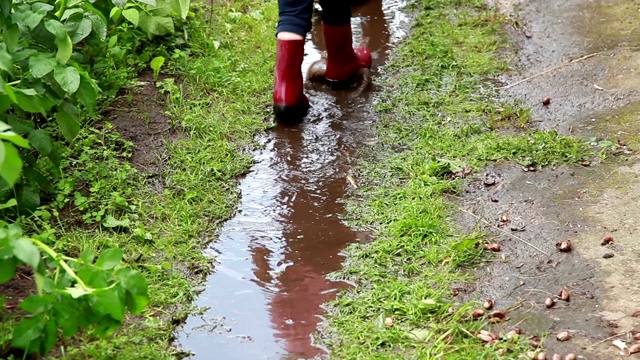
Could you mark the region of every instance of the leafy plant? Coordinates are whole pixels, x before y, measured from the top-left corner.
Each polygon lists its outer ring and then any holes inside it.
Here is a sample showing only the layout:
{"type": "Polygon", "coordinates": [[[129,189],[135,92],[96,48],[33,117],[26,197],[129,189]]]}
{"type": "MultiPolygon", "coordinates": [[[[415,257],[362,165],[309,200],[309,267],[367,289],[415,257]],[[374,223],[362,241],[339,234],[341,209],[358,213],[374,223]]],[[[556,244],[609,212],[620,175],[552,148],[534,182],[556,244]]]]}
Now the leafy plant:
{"type": "MultiPolygon", "coordinates": [[[[12,346],[23,350],[27,353],[35,353],[46,354],[51,350],[60,336],[71,337],[83,328],[91,328],[94,334],[101,336],[108,335],[124,321],[126,309],[133,314],[140,314],[149,301],[146,282],[141,273],[121,265],[123,255],[120,249],[108,249],[102,252],[94,262],[94,251],[86,250],[77,260],[57,253],[40,240],[23,236],[18,226],[0,222],[0,283],[6,282],[14,276],[17,267],[24,263],[33,269],[38,294],[29,296],[19,304],[20,308],[30,314],[17,324],[13,331],[12,346]]],[[[0,299],[1,306],[5,299],[0,299]]]]}

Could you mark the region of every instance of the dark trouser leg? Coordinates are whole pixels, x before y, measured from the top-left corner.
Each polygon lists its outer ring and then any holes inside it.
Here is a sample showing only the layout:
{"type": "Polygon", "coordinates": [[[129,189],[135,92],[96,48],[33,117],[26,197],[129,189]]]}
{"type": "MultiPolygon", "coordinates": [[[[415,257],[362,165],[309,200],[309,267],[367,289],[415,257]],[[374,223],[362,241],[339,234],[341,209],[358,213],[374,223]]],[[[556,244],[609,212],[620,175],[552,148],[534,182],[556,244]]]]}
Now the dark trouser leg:
{"type": "Polygon", "coordinates": [[[277,33],[286,32],[291,32],[299,35],[304,38],[311,29],[311,22],[313,11],[313,0],[278,0],[279,10],[279,19],[277,27],[277,33]]]}

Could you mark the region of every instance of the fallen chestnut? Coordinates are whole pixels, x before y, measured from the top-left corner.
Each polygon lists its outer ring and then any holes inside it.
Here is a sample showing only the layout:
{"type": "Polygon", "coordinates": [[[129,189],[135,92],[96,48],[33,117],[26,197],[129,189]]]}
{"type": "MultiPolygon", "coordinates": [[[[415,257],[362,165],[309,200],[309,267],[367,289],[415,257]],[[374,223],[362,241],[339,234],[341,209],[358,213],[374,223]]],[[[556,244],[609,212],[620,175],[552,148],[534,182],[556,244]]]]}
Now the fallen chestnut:
{"type": "Polygon", "coordinates": [[[602,240],[601,245],[604,246],[613,243],[613,237],[609,236],[605,236],[602,240]]]}
{"type": "Polygon", "coordinates": [[[570,240],[566,240],[566,241],[556,243],[556,247],[559,251],[563,252],[567,252],[571,251],[571,242],[570,240]]]}
{"type": "Polygon", "coordinates": [[[634,337],[636,340],[640,340],[640,332],[636,332],[638,333],[635,333],[634,337]]]}
{"type": "Polygon", "coordinates": [[[555,300],[551,298],[546,298],[545,301],[545,306],[548,308],[552,308],[555,304],[555,300]]]}
{"type": "Polygon", "coordinates": [[[562,358],[560,354],[555,353],[554,355],[553,353],[552,360],[562,360],[562,358]]]}
{"type": "Polygon", "coordinates": [[[559,294],[560,299],[564,301],[569,301],[570,297],[570,294],[568,290],[564,289],[562,289],[559,294]]]}
{"type": "Polygon", "coordinates": [[[494,305],[494,301],[489,299],[490,300],[486,300],[483,304],[483,307],[488,310],[490,310],[492,309],[494,305]]]}
{"type": "Polygon", "coordinates": [[[495,252],[499,252],[501,249],[500,245],[497,243],[490,243],[492,244],[487,244],[485,245],[485,249],[495,252]]]}
{"type": "Polygon", "coordinates": [[[485,311],[481,309],[474,309],[472,312],[472,314],[473,318],[477,319],[485,315],[485,311]]]}
{"type": "Polygon", "coordinates": [[[541,339],[537,336],[532,336],[529,340],[529,344],[533,347],[539,347],[541,343],[541,339]]]}
{"type": "Polygon", "coordinates": [[[566,331],[561,331],[563,332],[558,333],[556,337],[558,341],[566,341],[570,339],[571,337],[570,333],[566,331]]]}
{"type": "Polygon", "coordinates": [[[392,327],[393,325],[393,319],[390,317],[386,317],[384,321],[384,324],[388,327],[392,327]]]}
{"type": "Polygon", "coordinates": [[[506,312],[503,310],[498,310],[491,312],[489,316],[492,317],[498,318],[500,319],[504,319],[506,315],[506,312]]]}
{"type": "Polygon", "coordinates": [[[484,342],[489,342],[493,340],[494,340],[492,336],[488,334],[483,333],[479,333],[476,337],[484,342]]]}
{"type": "Polygon", "coordinates": [[[576,360],[577,358],[577,357],[574,353],[570,353],[565,356],[564,360],[576,360]]]}
{"type": "Polygon", "coordinates": [[[542,104],[545,105],[549,105],[551,102],[551,98],[549,97],[545,97],[544,99],[543,97],[542,104]]]}
{"type": "Polygon", "coordinates": [[[640,351],[640,343],[638,343],[631,345],[628,349],[630,354],[639,353],[640,351]]]}
{"type": "Polygon", "coordinates": [[[545,352],[542,352],[538,353],[535,359],[538,360],[545,360],[547,359],[546,354],[545,352]]]}

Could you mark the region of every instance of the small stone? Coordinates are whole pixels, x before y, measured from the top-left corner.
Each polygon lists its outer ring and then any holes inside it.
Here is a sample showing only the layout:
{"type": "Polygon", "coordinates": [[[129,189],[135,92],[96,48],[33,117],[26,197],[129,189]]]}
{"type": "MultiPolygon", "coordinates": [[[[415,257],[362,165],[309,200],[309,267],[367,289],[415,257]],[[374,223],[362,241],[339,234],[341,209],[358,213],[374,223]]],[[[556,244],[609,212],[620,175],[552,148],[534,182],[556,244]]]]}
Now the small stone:
{"type": "Polygon", "coordinates": [[[614,257],[614,254],[612,253],[605,253],[603,256],[603,258],[608,259],[614,257]]]}

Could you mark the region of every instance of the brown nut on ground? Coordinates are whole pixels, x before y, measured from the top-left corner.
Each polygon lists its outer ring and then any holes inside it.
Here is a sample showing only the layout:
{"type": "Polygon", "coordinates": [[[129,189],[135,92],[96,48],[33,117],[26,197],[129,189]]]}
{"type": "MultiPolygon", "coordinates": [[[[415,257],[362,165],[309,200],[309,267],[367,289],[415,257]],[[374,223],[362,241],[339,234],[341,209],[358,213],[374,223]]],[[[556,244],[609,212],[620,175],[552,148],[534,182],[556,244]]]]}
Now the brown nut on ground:
{"type": "Polygon", "coordinates": [[[570,339],[571,337],[570,333],[566,331],[561,331],[563,332],[558,333],[556,337],[558,341],[566,341],[570,339]]]}
{"type": "Polygon", "coordinates": [[[555,300],[551,298],[546,298],[545,301],[545,306],[548,308],[550,308],[554,306],[555,304],[555,300]]]}
{"type": "Polygon", "coordinates": [[[551,98],[549,97],[544,97],[542,101],[542,104],[545,105],[549,105],[551,102],[551,98]]]}
{"type": "Polygon", "coordinates": [[[485,311],[481,309],[474,309],[472,312],[472,314],[473,318],[477,319],[485,315],[485,311]]]}
{"type": "Polygon", "coordinates": [[[485,249],[495,252],[499,252],[501,249],[500,245],[496,243],[490,243],[492,244],[487,244],[485,245],[485,249]]]}
{"type": "Polygon", "coordinates": [[[532,336],[529,341],[529,344],[533,347],[539,347],[541,343],[541,339],[537,336],[532,336]]]}
{"type": "Polygon", "coordinates": [[[563,252],[567,252],[571,251],[571,242],[570,240],[566,240],[566,241],[556,243],[556,247],[559,251],[563,252]]]}
{"type": "Polygon", "coordinates": [[[640,353],[640,343],[635,343],[637,344],[630,345],[628,348],[630,354],[640,353]]]}
{"type": "Polygon", "coordinates": [[[602,240],[601,245],[604,246],[613,243],[613,237],[611,236],[605,236],[602,240]]]}
{"type": "Polygon", "coordinates": [[[554,353],[551,359],[554,360],[562,360],[562,358],[560,354],[555,353],[555,355],[554,353]]]}
{"type": "Polygon", "coordinates": [[[486,300],[483,304],[483,307],[488,310],[490,310],[492,309],[494,305],[494,301],[489,299],[490,300],[486,300]]]}
{"type": "Polygon", "coordinates": [[[538,360],[545,360],[547,359],[546,354],[545,352],[542,352],[538,353],[535,359],[538,360]]]}
{"type": "Polygon", "coordinates": [[[570,353],[565,356],[564,360],[576,360],[577,358],[577,357],[574,353],[570,353]]]}
{"type": "Polygon", "coordinates": [[[562,289],[559,294],[560,299],[565,301],[569,301],[570,297],[570,294],[568,290],[564,289],[562,289]]]}
{"type": "Polygon", "coordinates": [[[506,315],[506,312],[503,310],[498,310],[491,312],[489,316],[492,317],[498,318],[500,319],[504,319],[506,315]]]}

